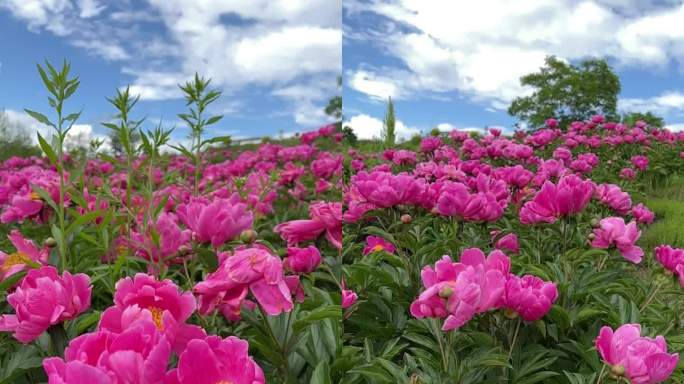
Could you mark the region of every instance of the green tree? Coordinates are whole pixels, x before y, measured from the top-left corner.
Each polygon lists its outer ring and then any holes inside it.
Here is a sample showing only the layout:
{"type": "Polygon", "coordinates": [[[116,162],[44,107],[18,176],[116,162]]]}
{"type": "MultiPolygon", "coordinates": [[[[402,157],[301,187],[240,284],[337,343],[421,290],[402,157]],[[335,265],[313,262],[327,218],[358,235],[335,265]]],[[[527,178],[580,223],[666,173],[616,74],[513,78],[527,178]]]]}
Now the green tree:
{"type": "MultiPolygon", "coordinates": [[[[110,144],[113,152],[117,155],[124,155],[124,146],[118,134],[114,131],[110,131],[108,135],[110,140],[110,144]]],[[[139,145],[141,138],[140,133],[136,130],[130,131],[130,138],[131,146],[136,147],[139,145]]]]}
{"type": "Polygon", "coordinates": [[[623,114],[622,119],[621,118],[622,123],[628,126],[633,126],[636,122],[640,120],[645,122],[651,127],[657,127],[661,128],[666,124],[663,118],[649,111],[644,113],[640,112],[630,112],[623,114]]]}
{"type": "Polygon", "coordinates": [[[570,122],[578,120],[585,120],[596,114],[602,114],[614,120],[617,116],[617,102],[620,85],[619,79],[605,59],[597,59],[585,60],[576,66],[560,60],[554,56],[548,56],[545,60],[545,64],[539,72],[528,74],[520,79],[521,84],[535,89],[532,95],[514,99],[508,109],[508,113],[528,123],[533,129],[542,125],[547,118],[553,117],[559,120],[561,127],[567,126],[570,122]]]}
{"type": "Polygon", "coordinates": [[[391,97],[388,100],[387,110],[384,121],[383,128],[382,136],[386,147],[390,147],[394,146],[396,140],[395,123],[395,115],[394,106],[391,97]]]}
{"type": "Polygon", "coordinates": [[[5,110],[0,109],[0,162],[12,156],[19,156],[24,157],[41,154],[39,148],[32,143],[29,133],[29,128],[16,121],[12,121],[5,110]]]}
{"type": "MultiPolygon", "coordinates": [[[[342,107],[342,95],[338,95],[331,98],[328,103],[324,110],[326,114],[335,118],[337,122],[341,125],[341,122],[343,118],[342,107]]],[[[337,81],[338,91],[342,85],[342,77],[338,75],[337,81]]]]}

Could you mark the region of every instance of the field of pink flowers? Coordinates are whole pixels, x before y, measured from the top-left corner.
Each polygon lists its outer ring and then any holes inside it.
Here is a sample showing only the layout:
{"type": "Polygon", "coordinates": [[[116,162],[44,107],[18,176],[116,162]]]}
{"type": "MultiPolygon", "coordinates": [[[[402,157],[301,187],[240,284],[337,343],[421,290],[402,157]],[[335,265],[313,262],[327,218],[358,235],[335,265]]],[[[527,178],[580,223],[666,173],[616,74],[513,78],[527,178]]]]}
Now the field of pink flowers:
{"type": "Polygon", "coordinates": [[[148,130],[134,117],[137,98],[120,89],[110,101],[118,116],[115,121],[102,123],[119,139],[123,150],[116,156],[91,151],[66,153],[63,141],[80,114],[67,112],[67,101],[80,85],[66,64],[59,70],[48,64],[38,69],[48,94],[49,112],[25,111],[50,129],[49,137],[37,136],[44,157],[9,158],[0,165],[0,383],[180,383],[217,384],[302,383],[319,384],[408,383],[543,383],[564,384],[684,382],[679,353],[684,351],[684,251],[681,239],[655,246],[642,240],[650,225],[664,220],[649,208],[649,196],[661,189],[681,188],[684,165],[684,133],[677,134],[639,122],[629,127],[598,116],[562,129],[552,117],[539,130],[506,136],[493,128],[484,135],[439,132],[385,149],[378,141],[346,142],[338,125],[329,125],[288,140],[250,145],[231,145],[228,137],[205,138],[206,128],[220,120],[206,108],[221,96],[200,76],[182,86],[189,110],[179,115],[191,132],[187,144],[170,145],[170,132],[161,126],[148,130]]]}
{"type": "Polygon", "coordinates": [[[566,383],[571,384],[621,382],[639,383],[684,382],[679,355],[684,349],[684,250],[681,244],[664,244],[653,249],[640,246],[640,237],[657,218],[644,202],[649,192],[671,185],[684,167],[684,136],[638,122],[633,127],[607,121],[603,116],[594,116],[590,121],[574,123],[562,131],[554,118],[533,133],[518,132],[508,138],[495,129],[473,137],[464,132],[440,133],[384,150],[373,144],[349,151],[349,181],[344,198],[343,270],[347,288],[355,292],[353,299],[342,303],[346,349],[357,358],[342,383],[566,383]]]}
{"type": "Polygon", "coordinates": [[[123,90],[110,100],[118,112],[118,121],[104,124],[118,135],[124,148],[122,156],[73,156],[63,151],[63,140],[78,115],[63,112],[68,98],[78,87],[78,79],[70,77],[68,65],[58,70],[48,64],[40,69],[54,114],[26,111],[52,129],[52,138],[37,137],[46,157],[9,158],[0,167],[0,383],[220,383],[331,382],[330,367],[343,346],[340,330],[341,273],[339,259],[342,237],[342,156],[337,150],[341,137],[333,124],[301,135],[285,144],[265,143],[249,147],[212,145],[226,138],[204,139],[203,129],[221,119],[207,114],[207,105],[220,97],[201,77],[183,86],[190,110],[180,116],[192,130],[192,146],[177,146],[178,155],[161,154],[162,147],[168,144],[169,132],[159,128],[147,131],[133,118],[136,99],[123,90]],[[140,145],[133,145],[133,134],[141,134],[140,145]]]}

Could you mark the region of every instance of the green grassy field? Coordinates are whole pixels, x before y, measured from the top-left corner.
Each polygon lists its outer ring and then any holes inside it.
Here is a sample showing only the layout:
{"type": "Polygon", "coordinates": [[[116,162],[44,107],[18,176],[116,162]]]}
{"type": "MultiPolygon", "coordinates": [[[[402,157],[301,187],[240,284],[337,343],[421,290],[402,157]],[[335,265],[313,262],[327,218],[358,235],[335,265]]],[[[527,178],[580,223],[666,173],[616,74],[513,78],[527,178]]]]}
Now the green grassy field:
{"type": "Polygon", "coordinates": [[[644,232],[641,244],[648,249],[662,244],[669,244],[675,247],[680,247],[684,246],[684,178],[679,177],[674,179],[669,186],[653,190],[645,201],[645,205],[653,211],[656,215],[656,221],[644,232]]]}

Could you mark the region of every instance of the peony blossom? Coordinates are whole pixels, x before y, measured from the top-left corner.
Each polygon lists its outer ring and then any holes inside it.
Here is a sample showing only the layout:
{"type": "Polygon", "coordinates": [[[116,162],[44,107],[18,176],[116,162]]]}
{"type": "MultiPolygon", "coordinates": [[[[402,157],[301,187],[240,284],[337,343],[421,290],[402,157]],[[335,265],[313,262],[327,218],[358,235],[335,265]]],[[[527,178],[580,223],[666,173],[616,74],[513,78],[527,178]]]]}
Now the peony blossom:
{"type": "Polygon", "coordinates": [[[684,289],[684,249],[674,248],[669,245],[661,245],[656,247],[654,251],[656,260],[665,268],[670,271],[679,278],[680,284],[684,289]]]}
{"type": "Polygon", "coordinates": [[[200,242],[206,243],[210,242],[215,248],[228,241],[232,240],[239,236],[241,232],[252,227],[253,221],[253,214],[247,210],[247,204],[236,202],[234,198],[230,200],[226,199],[216,199],[212,202],[206,202],[198,200],[179,206],[177,211],[180,218],[196,235],[196,239],[200,242]]]}
{"type": "Polygon", "coordinates": [[[117,334],[106,331],[99,331],[85,334],[71,340],[64,353],[64,359],[57,357],[46,358],[43,362],[43,366],[48,378],[48,384],[76,384],[87,383],[100,384],[123,383],[143,383],[148,384],[163,383],[171,351],[169,344],[163,335],[157,332],[154,324],[149,321],[137,323],[117,334]]]}
{"type": "Polygon", "coordinates": [[[631,199],[628,193],[621,190],[619,186],[612,184],[601,184],[596,189],[596,196],[601,202],[605,204],[616,212],[621,215],[626,215],[629,211],[632,205],[631,199]]]}
{"type": "Polygon", "coordinates": [[[608,326],[602,327],[598,336],[595,341],[596,347],[604,362],[612,366],[611,371],[617,375],[624,375],[632,383],[661,383],[668,379],[677,365],[679,358],[679,353],[667,354],[667,345],[663,336],[658,336],[654,339],[641,336],[641,326],[637,324],[624,324],[614,331],[608,326]]]}
{"type": "Polygon", "coordinates": [[[120,333],[134,322],[142,318],[148,319],[153,322],[158,330],[163,333],[175,351],[181,351],[189,339],[202,337],[206,334],[200,327],[185,323],[196,309],[196,301],[191,292],[181,292],[178,286],[169,279],[158,281],[152,276],[146,274],[138,273],[133,278],[129,277],[123,278],[115,284],[114,305],[103,312],[100,320],[99,329],[105,329],[112,332],[120,333]]]}
{"type": "Polygon", "coordinates": [[[635,245],[641,234],[635,221],[625,224],[624,219],[620,217],[610,217],[602,219],[599,223],[599,227],[593,230],[595,237],[590,244],[595,248],[600,248],[605,249],[614,245],[626,260],[636,264],[640,263],[644,253],[642,249],[635,245]]]}
{"type": "Polygon", "coordinates": [[[282,263],[280,259],[262,248],[255,247],[237,250],[234,254],[224,259],[216,271],[207,275],[204,281],[197,283],[194,288],[195,293],[199,295],[199,312],[204,315],[208,314],[218,305],[227,304],[231,309],[239,311],[240,305],[245,298],[249,289],[264,310],[269,315],[274,316],[284,312],[288,312],[293,308],[292,295],[284,278],[282,263]]]}
{"type": "Polygon", "coordinates": [[[634,155],[630,160],[633,165],[638,169],[641,171],[645,171],[648,167],[649,161],[648,157],[641,155],[634,155]]]}
{"type": "Polygon", "coordinates": [[[304,241],[314,240],[325,232],[325,237],[332,245],[338,249],[342,248],[342,203],[318,202],[320,203],[310,204],[309,211],[310,220],[294,220],[279,224],[273,229],[290,245],[296,245],[304,241]]]}
{"type": "Polygon", "coordinates": [[[15,291],[7,297],[7,301],[15,310],[15,315],[0,315],[0,331],[12,331],[16,339],[23,343],[31,342],[52,325],[60,323],[65,320],[73,319],[90,307],[91,289],[89,276],[81,273],[73,275],[65,271],[63,276],[59,276],[56,268],[49,266],[44,266],[39,269],[33,269],[29,271],[15,291]]]}
{"type": "Polygon", "coordinates": [[[635,206],[633,206],[631,211],[632,215],[636,221],[640,224],[652,224],[655,218],[655,214],[645,206],[641,202],[635,206]]]}
{"type": "Polygon", "coordinates": [[[346,285],[343,279],[341,287],[341,306],[343,309],[348,308],[355,304],[358,298],[357,294],[354,291],[346,289],[346,285]]]}
{"type": "Polygon", "coordinates": [[[315,246],[311,245],[306,248],[290,247],[287,248],[287,256],[283,261],[283,269],[296,273],[309,273],[315,270],[319,265],[321,261],[321,256],[319,251],[315,246]]]}
{"type": "Polygon", "coordinates": [[[184,351],[179,355],[178,368],[168,371],[164,384],[220,384],[224,383],[241,384],[265,384],[265,378],[262,370],[259,366],[248,354],[249,346],[247,342],[231,335],[223,339],[217,336],[209,336],[204,339],[191,340],[184,351]]]}
{"type": "Polygon", "coordinates": [[[498,249],[505,250],[509,251],[513,253],[518,253],[520,248],[518,238],[514,233],[509,233],[498,240],[494,246],[498,249]]]}
{"type": "Polygon", "coordinates": [[[25,269],[29,266],[38,266],[42,264],[46,264],[48,259],[49,250],[46,246],[40,249],[35,245],[33,241],[25,239],[18,230],[12,230],[8,236],[9,239],[16,249],[16,252],[9,254],[0,251],[0,282],[15,274],[25,269]]]}
{"type": "Polygon", "coordinates": [[[579,213],[589,204],[594,188],[594,184],[588,180],[583,180],[579,177],[574,175],[568,175],[560,179],[557,185],[547,181],[531,201],[526,202],[520,210],[520,219],[523,224],[548,223],[555,223],[558,219],[562,217],[579,213]]]}
{"type": "Polygon", "coordinates": [[[367,255],[374,252],[386,252],[392,255],[395,251],[395,246],[390,242],[381,237],[373,236],[368,236],[366,239],[366,246],[364,247],[363,254],[367,255]]]}
{"type": "Polygon", "coordinates": [[[453,262],[449,256],[445,256],[435,264],[434,270],[431,266],[424,267],[421,274],[423,283],[426,288],[411,305],[410,311],[413,316],[419,318],[429,317],[446,318],[442,330],[446,331],[460,328],[476,315],[499,307],[504,291],[507,276],[510,269],[510,260],[501,251],[495,250],[486,257],[480,249],[470,248],[462,252],[460,262],[453,262]]]}
{"type": "Polygon", "coordinates": [[[503,298],[503,307],[507,308],[516,312],[526,321],[535,321],[540,319],[547,314],[551,307],[558,297],[558,293],[555,282],[545,282],[536,276],[528,275],[521,277],[511,275],[506,282],[503,298]]]}

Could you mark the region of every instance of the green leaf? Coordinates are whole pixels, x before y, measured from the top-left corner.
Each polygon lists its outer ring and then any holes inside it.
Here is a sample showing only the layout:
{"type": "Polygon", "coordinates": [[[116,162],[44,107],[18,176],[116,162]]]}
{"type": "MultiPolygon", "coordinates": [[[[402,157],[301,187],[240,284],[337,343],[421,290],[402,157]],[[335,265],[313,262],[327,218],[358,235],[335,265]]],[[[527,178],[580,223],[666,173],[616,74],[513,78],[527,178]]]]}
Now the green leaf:
{"type": "Polygon", "coordinates": [[[214,124],[220,120],[224,116],[220,115],[218,115],[210,118],[206,121],[205,125],[210,125],[214,124]]]}
{"type": "Polygon", "coordinates": [[[24,111],[36,120],[41,123],[50,126],[54,127],[54,124],[50,122],[48,118],[44,115],[38,112],[27,109],[24,109],[24,111]]]}
{"type": "Polygon", "coordinates": [[[321,361],[316,367],[313,372],[311,377],[310,384],[331,384],[332,382],[330,376],[330,369],[329,365],[327,361],[321,361]]]}
{"type": "Polygon", "coordinates": [[[77,216],[75,220],[67,227],[66,234],[68,235],[74,232],[74,230],[78,227],[95,220],[102,216],[102,212],[98,210],[97,211],[93,211],[77,216]]]}
{"type": "Polygon", "coordinates": [[[43,137],[39,132],[37,132],[37,136],[39,144],[41,148],[48,158],[51,163],[55,165],[58,165],[58,159],[56,154],[50,145],[43,137]]]}
{"type": "Polygon", "coordinates": [[[2,368],[2,377],[0,381],[0,384],[9,384],[16,383],[15,378],[24,372],[41,368],[43,359],[38,350],[34,345],[21,345],[18,349],[12,353],[10,358],[2,368]]]}
{"type": "Polygon", "coordinates": [[[298,319],[294,324],[294,328],[297,333],[299,331],[308,325],[324,319],[333,318],[342,318],[342,313],[341,306],[337,305],[326,305],[318,308],[312,311],[298,319]]]}
{"type": "Polygon", "coordinates": [[[209,249],[202,248],[198,250],[198,254],[199,258],[202,263],[207,269],[209,271],[214,272],[218,267],[218,258],[215,252],[209,249]]]}
{"type": "Polygon", "coordinates": [[[27,271],[20,271],[6,278],[2,281],[0,283],[0,292],[4,292],[15,285],[17,283],[23,279],[23,278],[27,273],[27,271]]]}

